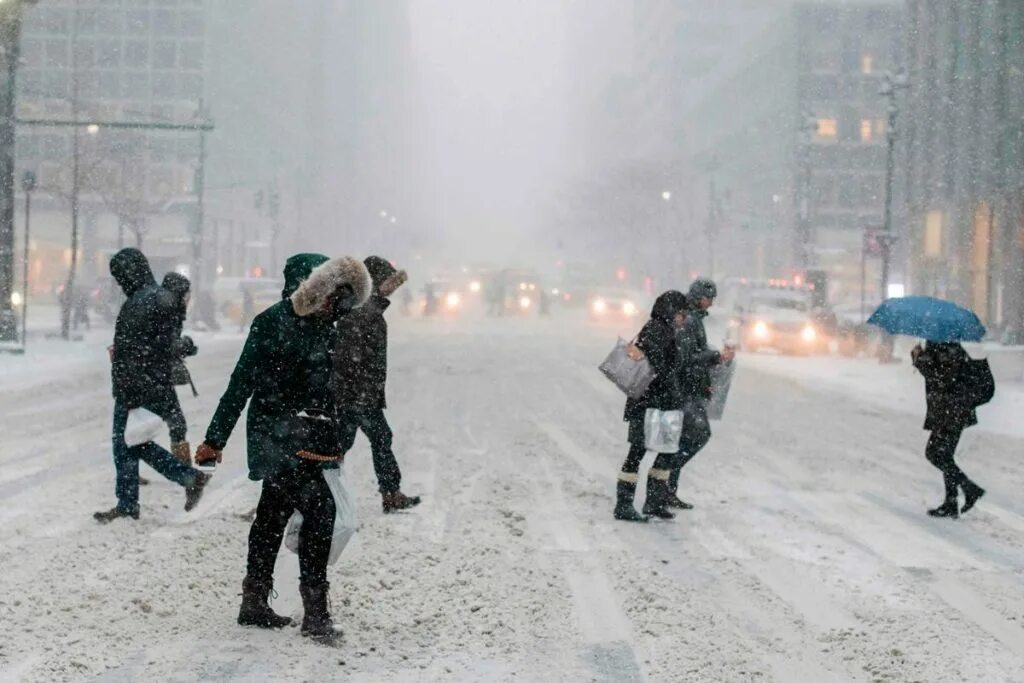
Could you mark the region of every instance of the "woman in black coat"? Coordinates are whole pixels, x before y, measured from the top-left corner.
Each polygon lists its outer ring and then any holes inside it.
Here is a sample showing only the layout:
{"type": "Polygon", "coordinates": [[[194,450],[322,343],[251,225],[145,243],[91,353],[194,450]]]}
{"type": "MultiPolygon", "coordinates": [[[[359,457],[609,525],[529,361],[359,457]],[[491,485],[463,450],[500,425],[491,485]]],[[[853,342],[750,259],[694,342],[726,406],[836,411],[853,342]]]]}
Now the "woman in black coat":
{"type": "Polygon", "coordinates": [[[964,378],[966,367],[971,360],[960,344],[927,342],[924,348],[917,346],[912,351],[913,364],[924,377],[926,384],[927,412],[924,429],[932,432],[925,451],[928,461],[942,472],[945,486],[945,499],[942,505],[928,511],[930,516],[955,518],[971,509],[986,491],[970,480],[956,464],[954,457],[963,430],[978,423],[964,378]],[[966,498],[963,508],[959,508],[958,492],[962,489],[966,498]]]}
{"type": "Polygon", "coordinates": [[[681,292],[670,290],[659,296],[653,307],[650,320],[645,324],[634,345],[644,354],[656,373],[656,378],[640,398],[627,400],[624,418],[629,424],[628,438],[630,449],[618,477],[614,518],[626,521],[646,521],[646,514],[668,519],[674,516],[667,508],[667,482],[671,469],[671,454],[660,454],[648,474],[647,499],[644,508],[644,515],[640,515],[633,506],[640,464],[646,452],[644,428],[644,419],[647,409],[676,410],[680,408],[681,396],[678,381],[679,357],[675,340],[676,331],[686,320],[687,299],[681,292]]]}

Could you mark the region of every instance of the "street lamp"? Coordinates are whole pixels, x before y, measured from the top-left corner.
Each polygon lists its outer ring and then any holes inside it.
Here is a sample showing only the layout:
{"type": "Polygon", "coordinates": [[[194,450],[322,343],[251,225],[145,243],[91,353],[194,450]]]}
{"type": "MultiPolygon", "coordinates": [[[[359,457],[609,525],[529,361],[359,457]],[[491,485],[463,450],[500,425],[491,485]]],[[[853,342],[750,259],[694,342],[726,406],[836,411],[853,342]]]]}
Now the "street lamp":
{"type": "Polygon", "coordinates": [[[381,210],[380,213],[381,218],[385,218],[386,219],[388,214],[386,210],[381,210]]]}
{"type": "Polygon", "coordinates": [[[89,124],[86,128],[88,134],[94,135],[98,134],[99,130],[99,124],[89,124]]]}
{"type": "Polygon", "coordinates": [[[37,179],[34,171],[26,170],[23,175],[21,184],[25,197],[25,223],[23,253],[23,267],[22,318],[22,348],[27,345],[27,316],[29,285],[30,234],[31,196],[36,187],[37,179]]]}
{"type": "Polygon", "coordinates": [[[898,109],[896,101],[896,91],[909,87],[909,82],[906,74],[900,73],[894,76],[887,71],[882,77],[879,94],[887,99],[887,128],[886,132],[887,144],[886,171],[883,228],[880,236],[882,264],[880,295],[884,297],[888,295],[892,248],[895,238],[892,232],[892,203],[894,168],[895,161],[894,157],[898,109]]]}
{"type": "Polygon", "coordinates": [[[394,216],[393,215],[390,219],[390,221],[392,224],[396,224],[397,222],[397,218],[394,216]]]}
{"type": "Polygon", "coordinates": [[[667,202],[668,201],[670,201],[672,196],[671,192],[666,190],[667,191],[663,191],[661,195],[663,200],[667,202]]]}

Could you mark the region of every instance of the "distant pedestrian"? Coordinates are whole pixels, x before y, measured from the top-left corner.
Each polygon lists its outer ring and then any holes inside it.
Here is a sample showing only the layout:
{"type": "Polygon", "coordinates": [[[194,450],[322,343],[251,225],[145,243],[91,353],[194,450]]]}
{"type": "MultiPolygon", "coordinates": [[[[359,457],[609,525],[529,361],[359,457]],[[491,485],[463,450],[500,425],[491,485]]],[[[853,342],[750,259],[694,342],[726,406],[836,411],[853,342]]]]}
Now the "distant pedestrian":
{"type": "Polygon", "coordinates": [[[177,312],[172,295],[157,285],[145,256],[135,248],[126,248],[115,254],[110,263],[111,274],[122,288],[127,298],[117,317],[111,354],[113,395],[115,400],[112,436],[116,481],[117,506],[94,515],[98,522],[105,523],[124,517],[139,519],[139,461],[143,460],[158,472],[186,489],[185,511],[191,511],[199,501],[209,476],[193,468],[152,441],[129,447],[124,439],[129,411],[141,407],[161,417],[169,425],[172,443],[186,442],[186,424],[171,379],[172,367],[181,352],[176,325],[177,312]]]}
{"type": "Polygon", "coordinates": [[[74,330],[78,329],[81,324],[87,331],[91,329],[89,313],[89,298],[88,291],[84,288],[76,286],[73,290],[72,305],[72,326],[74,330]]]}
{"type": "Polygon", "coordinates": [[[676,336],[679,354],[680,374],[680,384],[684,421],[679,453],[674,458],[669,483],[670,496],[668,506],[679,509],[692,509],[693,505],[678,498],[678,486],[682,468],[706,446],[712,435],[706,407],[711,395],[711,370],[714,366],[733,360],[734,350],[727,348],[720,352],[709,347],[704,321],[717,296],[717,288],[714,282],[701,277],[692,283],[688,293],[689,311],[686,321],[676,336]]]}
{"type": "Polygon", "coordinates": [[[247,405],[247,443],[249,479],[262,482],[262,490],[248,539],[247,569],[237,623],[265,628],[282,628],[292,621],[275,613],[269,605],[275,564],[289,519],[296,510],[303,515],[298,545],[300,593],[305,610],[301,634],[331,644],[340,636],[329,612],[327,570],[336,514],[335,500],[321,470],[339,467],[342,453],[338,439],[335,408],[330,386],[334,323],[370,295],[370,278],[362,262],[351,258],[330,259],[320,254],[300,254],[290,257],[285,265],[283,299],[255,317],[242,351],[195,459],[200,464],[219,461],[240,415],[247,405]]]}
{"type": "Polygon", "coordinates": [[[407,280],[406,272],[397,270],[384,258],[372,256],[363,261],[373,281],[373,293],[367,302],[338,322],[336,344],[334,349],[332,388],[338,410],[343,453],[352,448],[358,432],[362,430],[369,440],[384,513],[388,513],[413,507],[421,503],[418,496],[407,496],[400,491],[401,472],[392,448],[393,434],[385,415],[388,356],[388,327],[384,314],[390,305],[389,299],[407,280]]]}
{"type": "Polygon", "coordinates": [[[679,291],[667,291],[658,297],[653,307],[649,321],[644,325],[635,343],[636,348],[644,354],[657,376],[641,397],[628,399],[625,407],[624,420],[628,422],[629,452],[618,476],[616,502],[614,513],[615,520],[646,522],[648,515],[670,520],[675,516],[667,508],[669,491],[667,486],[673,454],[659,454],[647,476],[647,496],[642,515],[637,512],[633,504],[638,481],[639,468],[646,452],[645,417],[647,409],[678,410],[681,400],[679,392],[679,358],[675,338],[676,331],[685,323],[687,312],[687,298],[679,291]]]}
{"type": "Polygon", "coordinates": [[[971,397],[972,390],[967,370],[970,358],[960,344],[927,342],[923,349],[919,344],[911,352],[913,364],[925,379],[927,411],[924,429],[932,432],[925,450],[928,461],[942,472],[946,497],[941,505],[927,512],[934,517],[956,517],[970,510],[985,493],[983,489],[968,478],[955,462],[955,452],[964,429],[977,424],[975,406],[971,397]],[[959,490],[964,492],[965,501],[963,508],[959,507],[959,490]]]}
{"type": "Polygon", "coordinates": [[[436,286],[432,283],[428,283],[424,289],[424,298],[425,298],[423,315],[428,317],[436,314],[438,310],[438,298],[436,290],[436,286]]]}
{"type": "Polygon", "coordinates": [[[244,283],[240,285],[242,298],[238,332],[243,332],[249,327],[252,322],[255,315],[255,303],[251,288],[244,283]]]}

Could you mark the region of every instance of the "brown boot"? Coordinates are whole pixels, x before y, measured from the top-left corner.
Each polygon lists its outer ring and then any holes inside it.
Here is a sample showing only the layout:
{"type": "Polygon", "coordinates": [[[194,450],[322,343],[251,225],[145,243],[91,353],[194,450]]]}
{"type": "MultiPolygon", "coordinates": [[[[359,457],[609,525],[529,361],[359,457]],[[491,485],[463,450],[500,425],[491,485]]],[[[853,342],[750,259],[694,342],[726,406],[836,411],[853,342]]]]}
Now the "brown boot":
{"type": "Polygon", "coordinates": [[[192,459],[189,441],[179,441],[181,442],[176,442],[171,445],[171,451],[174,456],[185,465],[190,466],[192,465],[192,459]]]}
{"type": "Polygon", "coordinates": [[[408,497],[400,491],[388,493],[382,493],[382,502],[383,512],[386,513],[412,508],[420,504],[421,500],[419,496],[408,497]]]}

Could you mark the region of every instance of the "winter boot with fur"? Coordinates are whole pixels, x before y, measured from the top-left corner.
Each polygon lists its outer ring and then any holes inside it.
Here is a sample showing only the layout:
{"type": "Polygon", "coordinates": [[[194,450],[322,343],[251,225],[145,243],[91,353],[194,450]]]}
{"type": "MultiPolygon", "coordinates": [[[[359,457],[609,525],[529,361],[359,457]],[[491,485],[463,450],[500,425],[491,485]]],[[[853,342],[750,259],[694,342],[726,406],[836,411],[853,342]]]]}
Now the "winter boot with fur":
{"type": "Polygon", "coordinates": [[[616,505],[614,511],[614,518],[621,521],[640,522],[648,522],[647,518],[635,510],[634,502],[637,474],[624,472],[619,474],[619,480],[617,483],[617,492],[616,505]]]}
{"type": "Polygon", "coordinates": [[[962,486],[965,497],[965,502],[961,510],[961,514],[965,513],[972,509],[981,497],[985,495],[986,491],[981,487],[967,479],[962,486]]]}
{"type": "Polygon", "coordinates": [[[185,511],[190,511],[196,507],[202,496],[205,486],[213,476],[202,472],[197,472],[193,481],[192,485],[186,488],[186,494],[185,511]]]}
{"type": "Polygon", "coordinates": [[[420,496],[407,496],[400,491],[388,493],[382,493],[382,504],[383,512],[386,513],[408,509],[416,506],[420,504],[421,500],[420,496]]]}
{"type": "Polygon", "coordinates": [[[243,580],[242,601],[237,621],[241,625],[272,629],[278,629],[292,624],[292,619],[276,614],[269,605],[269,599],[273,591],[273,582],[263,582],[246,576],[243,580]]]}
{"type": "Polygon", "coordinates": [[[670,511],[667,505],[669,496],[668,481],[670,470],[653,468],[648,472],[647,487],[647,497],[643,509],[643,514],[667,520],[675,519],[675,514],[670,511]]]}
{"type": "Polygon", "coordinates": [[[325,583],[315,586],[300,585],[300,592],[304,607],[304,616],[301,631],[302,635],[324,644],[331,645],[337,644],[343,636],[342,631],[334,626],[329,610],[329,602],[328,597],[329,583],[325,583]]]}
{"type": "Polygon", "coordinates": [[[189,441],[179,441],[171,444],[171,452],[179,461],[188,466],[192,466],[192,459],[189,441]]]}

